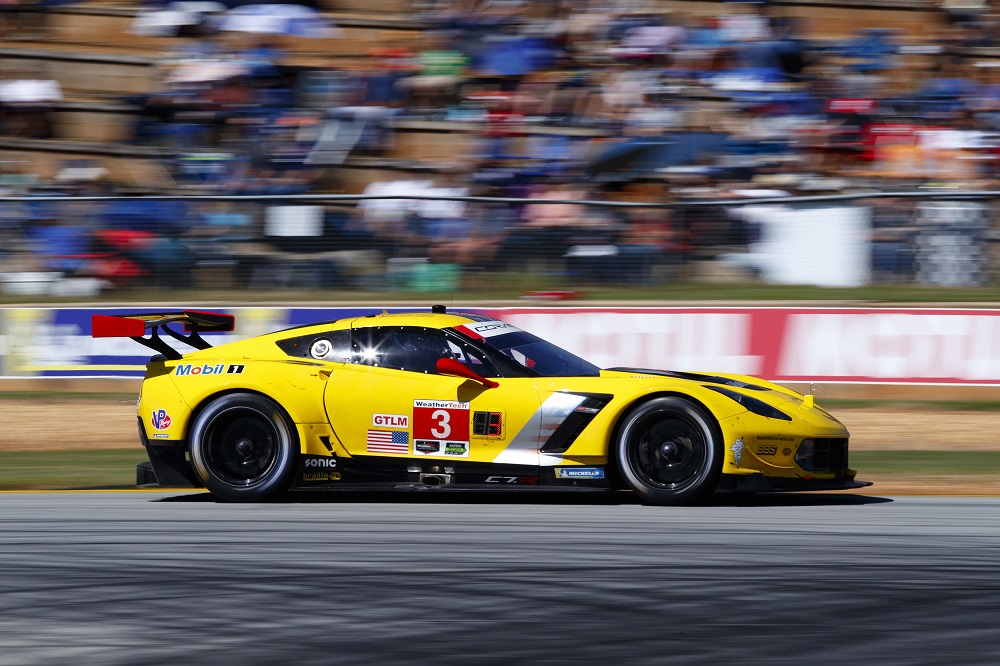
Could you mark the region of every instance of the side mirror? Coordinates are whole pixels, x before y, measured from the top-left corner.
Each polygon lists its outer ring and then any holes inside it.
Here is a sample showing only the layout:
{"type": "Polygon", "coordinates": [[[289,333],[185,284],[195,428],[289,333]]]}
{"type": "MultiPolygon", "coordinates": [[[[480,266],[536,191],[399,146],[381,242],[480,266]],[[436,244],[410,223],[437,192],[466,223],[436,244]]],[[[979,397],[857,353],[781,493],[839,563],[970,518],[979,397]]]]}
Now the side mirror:
{"type": "Polygon", "coordinates": [[[495,388],[499,386],[498,382],[483,377],[471,370],[468,366],[453,359],[447,358],[439,358],[436,364],[436,370],[440,375],[463,377],[480,383],[487,388],[495,388]]]}

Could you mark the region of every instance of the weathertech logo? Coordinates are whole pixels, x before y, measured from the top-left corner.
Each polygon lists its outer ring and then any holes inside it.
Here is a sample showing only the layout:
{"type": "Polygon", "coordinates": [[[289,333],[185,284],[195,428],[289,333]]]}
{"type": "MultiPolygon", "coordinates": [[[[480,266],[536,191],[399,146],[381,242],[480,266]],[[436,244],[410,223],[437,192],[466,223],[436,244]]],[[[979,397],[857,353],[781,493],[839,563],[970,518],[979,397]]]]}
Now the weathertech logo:
{"type": "Polygon", "coordinates": [[[427,400],[414,400],[414,408],[447,409],[468,410],[470,403],[466,402],[445,401],[427,400]]]}

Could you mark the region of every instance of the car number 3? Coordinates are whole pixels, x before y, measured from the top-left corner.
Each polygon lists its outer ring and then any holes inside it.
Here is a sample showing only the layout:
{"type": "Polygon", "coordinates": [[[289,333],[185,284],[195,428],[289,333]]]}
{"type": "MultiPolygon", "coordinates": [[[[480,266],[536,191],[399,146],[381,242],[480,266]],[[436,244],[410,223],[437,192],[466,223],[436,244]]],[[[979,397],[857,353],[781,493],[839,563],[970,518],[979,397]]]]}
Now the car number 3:
{"type": "Polygon", "coordinates": [[[430,417],[436,422],[436,427],[431,428],[431,434],[435,437],[441,439],[446,439],[451,435],[452,429],[450,423],[451,414],[444,409],[434,410],[430,417]]]}

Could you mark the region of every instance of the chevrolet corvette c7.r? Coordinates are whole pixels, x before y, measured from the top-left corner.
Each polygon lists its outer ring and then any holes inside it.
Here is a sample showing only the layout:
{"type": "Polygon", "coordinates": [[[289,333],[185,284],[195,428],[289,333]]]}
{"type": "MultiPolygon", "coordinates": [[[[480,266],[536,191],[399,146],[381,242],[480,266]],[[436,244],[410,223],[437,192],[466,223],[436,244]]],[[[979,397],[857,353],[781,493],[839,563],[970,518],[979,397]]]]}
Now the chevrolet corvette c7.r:
{"type": "Polygon", "coordinates": [[[695,501],[711,493],[858,488],[871,484],[856,481],[848,463],[848,429],[812,399],[777,384],[747,376],[625,368],[601,369],[559,347],[504,322],[476,314],[452,313],[437,305],[431,311],[370,315],[299,327],[212,347],[199,333],[234,329],[233,315],[192,311],[116,316],[93,314],[93,337],[130,337],[158,353],[149,361],[138,404],[138,430],[160,486],[204,486],[215,495],[229,501],[265,500],[291,490],[371,487],[612,490],[631,489],[646,503],[671,504],[695,501]],[[194,349],[181,354],[161,333],[194,349]]]}

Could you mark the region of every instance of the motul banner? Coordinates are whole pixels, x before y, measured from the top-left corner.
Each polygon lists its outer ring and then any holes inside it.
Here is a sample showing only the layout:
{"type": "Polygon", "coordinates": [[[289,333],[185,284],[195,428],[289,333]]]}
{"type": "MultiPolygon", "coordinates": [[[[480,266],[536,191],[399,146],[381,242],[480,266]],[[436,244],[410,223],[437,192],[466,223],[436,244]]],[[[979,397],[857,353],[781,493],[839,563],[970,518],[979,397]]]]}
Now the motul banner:
{"type": "MultiPolygon", "coordinates": [[[[682,307],[492,308],[464,306],[450,309],[492,315],[559,345],[600,366],[743,373],[783,382],[815,382],[1000,385],[1000,310],[979,309],[682,307]]],[[[150,351],[127,338],[91,339],[90,313],[112,314],[142,309],[0,308],[0,377],[142,377],[150,351]]],[[[213,345],[293,326],[381,312],[380,308],[224,308],[237,317],[234,334],[205,334],[213,345]]],[[[392,311],[426,310],[430,307],[392,308],[392,311]]]]}
{"type": "Polygon", "coordinates": [[[929,384],[1000,384],[1000,310],[841,308],[653,308],[505,309],[494,312],[498,317],[549,340],[601,366],[615,366],[744,373],[778,381],[802,381],[929,384]]]}

